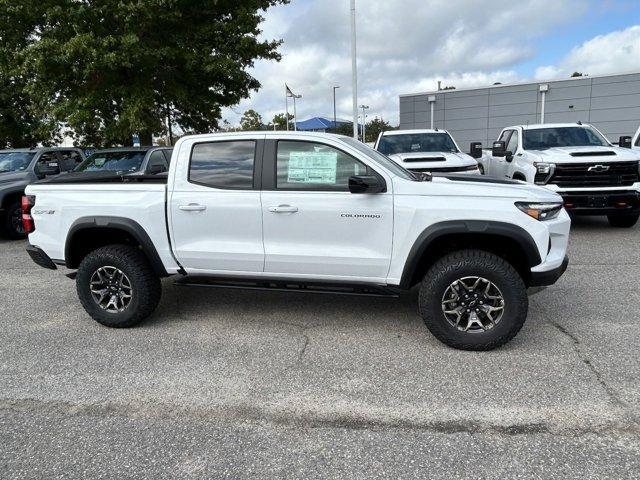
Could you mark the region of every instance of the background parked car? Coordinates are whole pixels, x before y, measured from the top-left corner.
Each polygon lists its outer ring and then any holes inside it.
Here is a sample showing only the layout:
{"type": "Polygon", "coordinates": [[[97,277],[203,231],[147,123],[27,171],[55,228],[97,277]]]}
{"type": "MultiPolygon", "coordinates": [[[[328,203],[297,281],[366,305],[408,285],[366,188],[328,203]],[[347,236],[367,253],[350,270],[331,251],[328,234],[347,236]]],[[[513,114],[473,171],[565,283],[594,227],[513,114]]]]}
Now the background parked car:
{"type": "Polygon", "coordinates": [[[171,156],[172,148],[164,147],[139,147],[135,148],[123,148],[99,150],[90,155],[88,158],[75,168],[75,172],[109,172],[124,175],[152,175],[168,171],[171,156]]]}
{"type": "Polygon", "coordinates": [[[21,219],[21,198],[27,185],[35,181],[49,176],[71,171],[85,159],[82,150],[75,148],[35,148],[31,149],[0,150],[0,226],[4,234],[10,238],[25,238],[24,230],[21,219]]]}
{"type": "Polygon", "coordinates": [[[408,170],[420,172],[428,172],[436,174],[456,173],[479,174],[478,163],[474,158],[462,152],[450,134],[445,130],[421,129],[423,130],[390,131],[382,132],[376,141],[375,149],[384,154],[408,170]]]}

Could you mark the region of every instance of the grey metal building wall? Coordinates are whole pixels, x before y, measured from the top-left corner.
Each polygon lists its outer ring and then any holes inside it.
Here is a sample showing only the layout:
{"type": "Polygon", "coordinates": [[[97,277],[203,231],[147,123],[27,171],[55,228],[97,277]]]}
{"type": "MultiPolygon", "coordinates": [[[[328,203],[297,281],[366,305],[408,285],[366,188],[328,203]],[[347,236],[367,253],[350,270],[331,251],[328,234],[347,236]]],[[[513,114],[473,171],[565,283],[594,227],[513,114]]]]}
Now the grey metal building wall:
{"type": "Polygon", "coordinates": [[[580,121],[593,124],[605,134],[613,143],[622,135],[633,135],[640,124],[640,73],[574,78],[555,81],[493,86],[485,88],[441,91],[400,96],[400,129],[430,128],[431,120],[429,97],[435,95],[434,112],[434,127],[448,129],[465,152],[470,142],[479,141],[486,147],[496,138],[502,128],[514,125],[540,123],[541,99],[540,85],[548,85],[545,103],[545,123],[572,122],[580,121]]]}

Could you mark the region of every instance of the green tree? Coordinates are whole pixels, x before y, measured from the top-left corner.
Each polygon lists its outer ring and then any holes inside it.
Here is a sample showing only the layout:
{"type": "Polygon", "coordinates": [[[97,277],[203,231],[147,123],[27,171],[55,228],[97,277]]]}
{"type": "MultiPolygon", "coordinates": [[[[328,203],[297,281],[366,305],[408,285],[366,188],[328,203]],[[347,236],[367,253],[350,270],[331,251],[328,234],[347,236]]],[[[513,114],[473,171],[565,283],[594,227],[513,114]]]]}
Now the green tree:
{"type": "Polygon", "coordinates": [[[376,117],[366,124],[366,128],[365,132],[366,138],[366,142],[375,142],[381,132],[390,130],[394,130],[395,128],[381,118],[376,117]]]}
{"type": "Polygon", "coordinates": [[[27,91],[27,81],[31,74],[22,67],[22,53],[30,41],[30,36],[42,18],[42,8],[36,4],[30,8],[20,2],[0,0],[0,37],[2,44],[0,51],[0,148],[34,146],[41,143],[46,145],[58,140],[60,130],[57,123],[46,114],[46,100],[38,102],[27,91]]]}
{"type": "Polygon", "coordinates": [[[572,78],[576,77],[580,77],[587,76],[587,75],[580,72],[574,71],[571,76],[572,78]]]}
{"type": "MultiPolygon", "coordinates": [[[[286,123],[287,125],[287,119],[285,113],[279,113],[274,116],[272,120],[272,125],[275,125],[277,130],[286,130],[287,128],[286,123]]],[[[288,113],[289,127],[291,129],[293,129],[293,115],[288,113]]]]}
{"type": "Polygon", "coordinates": [[[257,59],[279,60],[278,41],[265,41],[258,39],[263,10],[289,0],[155,0],[135,1],[109,0],[24,0],[20,2],[1,0],[0,9],[10,11],[18,2],[23,13],[32,10],[39,13],[27,36],[30,40],[20,52],[20,67],[29,80],[25,88],[37,105],[42,105],[48,116],[70,128],[79,142],[97,145],[131,144],[131,135],[138,132],[142,144],[150,144],[154,135],[166,134],[167,119],[183,131],[206,132],[217,128],[222,108],[234,105],[261,86],[247,71],[257,59]]]}
{"type": "Polygon", "coordinates": [[[262,118],[254,109],[250,109],[245,111],[240,121],[240,125],[243,130],[248,131],[252,131],[263,130],[264,126],[262,122],[262,118]]]}

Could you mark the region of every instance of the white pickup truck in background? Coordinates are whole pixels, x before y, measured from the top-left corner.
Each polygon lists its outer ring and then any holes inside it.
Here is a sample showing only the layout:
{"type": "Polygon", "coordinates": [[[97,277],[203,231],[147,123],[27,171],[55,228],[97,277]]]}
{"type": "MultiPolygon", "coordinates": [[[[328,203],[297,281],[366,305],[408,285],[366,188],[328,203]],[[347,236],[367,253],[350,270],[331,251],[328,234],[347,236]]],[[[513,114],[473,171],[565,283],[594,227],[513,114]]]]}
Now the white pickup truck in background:
{"type": "Polygon", "coordinates": [[[478,162],[469,155],[462,152],[449,132],[444,130],[421,129],[423,130],[405,130],[385,131],[380,134],[374,147],[378,151],[386,155],[403,167],[413,172],[428,172],[436,175],[453,173],[470,174],[479,174],[478,162]]]}
{"type": "Polygon", "coordinates": [[[504,129],[490,151],[485,151],[479,160],[484,174],[497,179],[514,179],[543,186],[561,195],[567,212],[579,215],[606,215],[611,225],[617,227],[633,227],[640,216],[640,152],[613,145],[592,125],[579,124],[546,124],[508,127],[504,129]]]}
{"type": "Polygon", "coordinates": [[[23,222],[29,237],[28,253],[37,264],[54,270],[59,264],[76,271],[77,292],[84,309],[97,321],[112,328],[137,325],[155,310],[161,294],[160,278],[176,274],[180,285],[237,288],[254,288],[323,293],[394,295],[420,284],[419,309],[427,326],[440,341],[457,348],[486,351],[508,342],[519,330],[527,317],[527,288],[553,284],[565,270],[570,221],[559,196],[544,188],[478,176],[436,177],[407,171],[374,150],[351,138],[325,134],[285,132],[245,132],[182,137],[174,148],[168,176],[62,176],[55,180],[30,185],[23,200],[23,222]]]}

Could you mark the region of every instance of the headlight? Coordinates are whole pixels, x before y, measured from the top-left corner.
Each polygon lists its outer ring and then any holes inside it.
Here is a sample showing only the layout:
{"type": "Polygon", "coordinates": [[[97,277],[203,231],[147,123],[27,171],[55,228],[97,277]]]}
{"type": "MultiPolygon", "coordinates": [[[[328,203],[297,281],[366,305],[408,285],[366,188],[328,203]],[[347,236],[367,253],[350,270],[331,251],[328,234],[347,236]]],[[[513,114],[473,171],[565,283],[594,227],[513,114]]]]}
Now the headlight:
{"type": "Polygon", "coordinates": [[[535,180],[535,184],[546,184],[552,176],[555,170],[556,165],[554,163],[538,162],[533,162],[536,169],[535,180]]]}
{"type": "Polygon", "coordinates": [[[539,203],[517,202],[514,205],[523,212],[535,219],[541,221],[549,220],[558,216],[563,207],[563,203],[539,203]]]}

